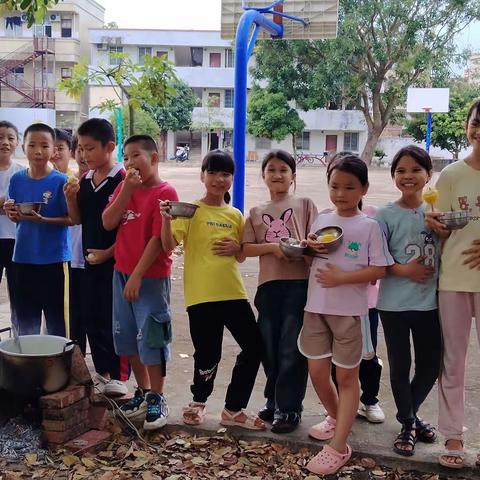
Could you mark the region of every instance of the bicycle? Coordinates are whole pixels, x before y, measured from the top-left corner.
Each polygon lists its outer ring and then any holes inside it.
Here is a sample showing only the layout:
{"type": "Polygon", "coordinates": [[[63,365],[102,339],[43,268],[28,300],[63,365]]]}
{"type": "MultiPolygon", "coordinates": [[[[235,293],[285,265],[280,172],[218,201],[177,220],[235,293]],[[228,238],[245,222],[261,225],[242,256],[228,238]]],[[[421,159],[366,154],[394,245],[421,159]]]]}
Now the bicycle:
{"type": "Polygon", "coordinates": [[[322,155],[318,154],[312,154],[300,153],[296,155],[296,165],[299,166],[305,165],[305,163],[314,164],[316,160],[323,166],[327,166],[329,161],[329,151],[324,151],[322,155]]]}

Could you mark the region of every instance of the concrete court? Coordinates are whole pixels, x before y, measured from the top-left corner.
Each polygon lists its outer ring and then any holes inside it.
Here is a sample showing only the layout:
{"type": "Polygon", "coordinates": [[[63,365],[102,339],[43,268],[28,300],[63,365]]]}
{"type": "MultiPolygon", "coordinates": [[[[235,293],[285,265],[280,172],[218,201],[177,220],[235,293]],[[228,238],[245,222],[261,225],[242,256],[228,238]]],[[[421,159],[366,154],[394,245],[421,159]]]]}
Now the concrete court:
{"type": "MultiPolygon", "coordinates": [[[[360,419],[356,422],[350,440],[354,453],[378,457],[387,465],[400,465],[404,468],[415,468],[426,471],[437,471],[436,457],[442,450],[443,438],[433,445],[417,444],[415,455],[407,460],[392,452],[392,443],[400,427],[395,419],[395,407],[389,384],[388,365],[381,326],[379,332],[379,355],[384,361],[380,395],[381,404],[387,416],[386,423],[379,425],[372,425],[360,419]]],[[[181,408],[190,401],[189,385],[192,375],[193,351],[188,330],[188,322],[183,303],[183,290],[182,286],[183,264],[181,257],[176,257],[172,277],[172,309],[174,313],[174,337],[172,361],[169,365],[166,390],[171,408],[170,424],[181,425],[181,408]]],[[[480,357],[475,332],[472,332],[468,361],[466,397],[466,426],[468,430],[466,438],[467,464],[473,464],[475,452],[480,452],[480,357]]],[[[215,432],[219,427],[218,418],[223,405],[223,399],[238,349],[228,331],[225,335],[223,360],[219,368],[214,392],[209,401],[207,419],[202,429],[215,432]]],[[[175,185],[181,200],[190,201],[200,197],[203,190],[199,180],[200,164],[176,164],[168,162],[160,165],[161,177],[175,185]]],[[[292,434],[281,436],[266,432],[257,436],[317,448],[318,443],[307,438],[308,427],[319,421],[323,410],[311,385],[309,383],[301,428],[292,434]]],[[[319,209],[329,206],[324,167],[305,166],[298,170],[296,195],[311,197],[319,209]]],[[[388,170],[374,170],[370,172],[370,192],[366,198],[366,204],[381,205],[397,197],[388,170]]],[[[260,164],[247,165],[246,184],[246,210],[268,198],[268,193],[261,179],[260,164]]],[[[258,268],[256,259],[248,259],[240,268],[252,302],[255,294],[258,268]]],[[[437,392],[435,387],[420,412],[423,418],[435,425],[437,421],[437,392]]],[[[255,411],[263,405],[264,373],[260,372],[249,406],[250,410],[255,411]]],[[[0,327],[7,326],[10,320],[4,282],[0,286],[0,327]]],[[[480,474],[478,470],[469,472],[473,478],[480,474]]],[[[451,475],[455,471],[443,470],[445,474],[451,475]]]]}

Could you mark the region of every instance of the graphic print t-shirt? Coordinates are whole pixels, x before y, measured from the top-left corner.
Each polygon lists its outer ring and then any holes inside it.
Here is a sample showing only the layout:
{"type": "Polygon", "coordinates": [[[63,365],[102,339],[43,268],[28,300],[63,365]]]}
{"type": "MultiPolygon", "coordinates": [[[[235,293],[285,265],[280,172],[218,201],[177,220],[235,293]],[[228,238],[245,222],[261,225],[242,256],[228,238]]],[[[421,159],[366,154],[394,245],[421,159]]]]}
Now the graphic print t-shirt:
{"type": "Polygon", "coordinates": [[[184,247],[184,286],[185,302],[187,307],[200,303],[241,299],[248,299],[247,294],[240,275],[236,258],[232,256],[219,256],[213,254],[212,249],[215,242],[224,238],[229,237],[241,242],[243,230],[243,217],[240,211],[230,206],[218,207],[210,206],[200,201],[194,203],[199,206],[193,218],[177,218],[172,223],[172,228],[175,239],[179,243],[183,241],[184,247]]]}
{"type": "MultiPolygon", "coordinates": [[[[304,240],[310,231],[310,227],[317,215],[317,210],[313,202],[308,198],[290,196],[280,201],[269,201],[250,210],[249,215],[245,223],[243,238],[243,243],[253,243],[257,244],[272,243],[279,243],[281,237],[294,238],[298,240],[304,240]]],[[[309,268],[302,258],[290,262],[278,259],[273,253],[259,256],[259,285],[273,280],[290,280],[307,279],[309,274],[309,268]]]]}

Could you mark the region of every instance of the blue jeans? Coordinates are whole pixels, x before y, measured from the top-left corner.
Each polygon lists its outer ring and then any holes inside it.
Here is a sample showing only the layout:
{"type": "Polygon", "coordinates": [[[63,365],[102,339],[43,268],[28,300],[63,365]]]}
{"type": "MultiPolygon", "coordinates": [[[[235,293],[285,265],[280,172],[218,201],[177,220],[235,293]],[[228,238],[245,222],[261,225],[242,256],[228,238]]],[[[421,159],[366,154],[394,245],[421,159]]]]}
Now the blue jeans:
{"type": "Polygon", "coordinates": [[[278,414],[294,412],[301,414],[302,404],[305,395],[308,373],[307,359],[299,351],[297,345],[297,339],[303,324],[303,315],[306,302],[308,280],[279,280],[268,282],[259,286],[255,299],[255,305],[258,311],[258,323],[263,340],[265,350],[263,364],[267,379],[264,394],[267,401],[267,407],[273,410],[278,414]]]}

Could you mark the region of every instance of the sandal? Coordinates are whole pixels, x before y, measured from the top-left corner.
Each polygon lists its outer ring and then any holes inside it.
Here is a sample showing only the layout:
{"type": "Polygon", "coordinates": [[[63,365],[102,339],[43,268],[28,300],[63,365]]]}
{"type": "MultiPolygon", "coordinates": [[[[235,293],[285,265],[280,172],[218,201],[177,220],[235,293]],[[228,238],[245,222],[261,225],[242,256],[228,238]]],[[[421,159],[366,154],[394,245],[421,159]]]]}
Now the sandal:
{"type": "Polygon", "coordinates": [[[333,438],[335,432],[336,420],[330,416],[327,416],[325,420],[311,427],[308,433],[309,436],[317,440],[328,440],[333,438]]]}
{"type": "Polygon", "coordinates": [[[415,424],[416,436],[417,440],[426,443],[434,443],[437,438],[436,430],[433,426],[419,418],[417,418],[415,424]]]}
{"type": "Polygon", "coordinates": [[[335,450],[330,445],[325,445],[320,452],[309,461],[306,467],[312,473],[320,475],[328,475],[336,473],[342,467],[346,464],[351,457],[352,453],[351,447],[347,444],[347,453],[342,454],[335,450]]]}
{"type": "MultiPolygon", "coordinates": [[[[445,443],[445,452],[438,457],[439,464],[447,468],[454,469],[463,469],[464,465],[465,454],[463,450],[457,449],[448,449],[447,447],[448,439],[445,443]],[[448,457],[453,457],[454,461],[452,462],[447,460],[448,457]],[[458,458],[461,461],[457,461],[458,458]]],[[[478,464],[478,456],[477,458],[477,466],[478,464]]],[[[463,447],[463,441],[462,443],[462,449],[463,447]]]]}
{"type": "Polygon", "coordinates": [[[415,432],[415,429],[404,425],[394,441],[393,448],[394,452],[400,455],[405,456],[413,456],[416,442],[416,436],[411,432],[415,432]],[[400,448],[406,446],[411,446],[411,449],[400,448]]]}
{"type": "Polygon", "coordinates": [[[221,417],[220,424],[224,426],[234,426],[243,428],[251,430],[265,430],[266,426],[263,420],[260,419],[257,415],[248,413],[243,410],[233,413],[225,409],[222,412],[221,417]],[[244,421],[238,418],[244,414],[244,421]]]}
{"type": "Polygon", "coordinates": [[[183,422],[188,425],[199,425],[203,423],[206,412],[206,404],[199,402],[192,402],[187,406],[182,409],[183,422]]]}

